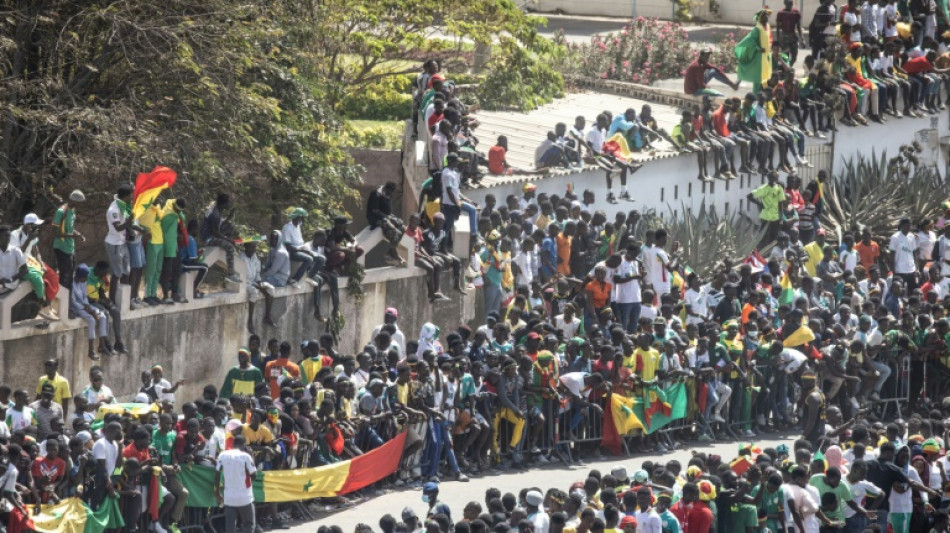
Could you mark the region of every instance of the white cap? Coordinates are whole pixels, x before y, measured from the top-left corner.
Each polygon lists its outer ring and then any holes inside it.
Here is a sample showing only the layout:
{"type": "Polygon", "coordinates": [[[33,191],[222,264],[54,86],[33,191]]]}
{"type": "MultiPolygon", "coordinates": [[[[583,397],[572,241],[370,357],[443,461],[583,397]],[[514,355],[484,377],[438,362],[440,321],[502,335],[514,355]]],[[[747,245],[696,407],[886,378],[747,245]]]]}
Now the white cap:
{"type": "Polygon", "coordinates": [[[152,403],[149,397],[146,393],[142,392],[141,392],[136,395],[135,399],[135,403],[139,403],[148,404],[152,403]]]}
{"type": "Polygon", "coordinates": [[[528,505],[535,506],[540,506],[543,502],[543,496],[540,491],[533,490],[526,493],[525,500],[528,505]]]}
{"type": "Polygon", "coordinates": [[[31,224],[37,225],[41,225],[45,222],[34,213],[28,213],[24,218],[23,223],[24,225],[31,224]]]}

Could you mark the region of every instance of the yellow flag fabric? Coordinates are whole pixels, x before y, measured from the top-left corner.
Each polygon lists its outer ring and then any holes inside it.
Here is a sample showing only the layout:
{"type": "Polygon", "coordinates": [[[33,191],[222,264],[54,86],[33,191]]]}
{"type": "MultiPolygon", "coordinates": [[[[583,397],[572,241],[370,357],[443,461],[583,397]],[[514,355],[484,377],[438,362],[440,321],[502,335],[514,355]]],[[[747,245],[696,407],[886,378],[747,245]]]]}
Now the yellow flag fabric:
{"type": "Polygon", "coordinates": [[[626,397],[620,394],[611,394],[611,414],[618,434],[623,435],[627,434],[637,429],[643,430],[644,426],[642,422],[637,416],[633,410],[637,399],[626,397]]]}
{"type": "Polygon", "coordinates": [[[793,332],[783,340],[783,346],[792,348],[797,347],[814,340],[815,336],[811,329],[806,326],[802,326],[802,327],[793,332]]]}
{"type": "Polygon", "coordinates": [[[300,501],[316,498],[336,496],[343,487],[348,477],[350,469],[350,461],[343,461],[338,463],[315,468],[281,471],[270,471],[264,472],[262,486],[267,502],[277,502],[300,501]]]}
{"type": "Polygon", "coordinates": [[[626,139],[622,133],[616,133],[606,141],[608,142],[614,142],[619,146],[620,156],[625,159],[629,159],[632,153],[629,148],[626,139]]]}
{"type": "Polygon", "coordinates": [[[135,417],[145,416],[151,412],[159,412],[159,408],[157,404],[131,403],[119,403],[115,404],[109,404],[101,405],[98,410],[95,419],[100,420],[104,418],[106,414],[112,413],[119,414],[127,413],[135,417]]]}
{"type": "MultiPolygon", "coordinates": [[[[68,498],[55,505],[42,505],[40,513],[31,515],[35,530],[39,533],[83,533],[85,529],[87,513],[86,509],[78,498],[68,498]]],[[[33,506],[28,507],[32,510],[33,506]]]]}

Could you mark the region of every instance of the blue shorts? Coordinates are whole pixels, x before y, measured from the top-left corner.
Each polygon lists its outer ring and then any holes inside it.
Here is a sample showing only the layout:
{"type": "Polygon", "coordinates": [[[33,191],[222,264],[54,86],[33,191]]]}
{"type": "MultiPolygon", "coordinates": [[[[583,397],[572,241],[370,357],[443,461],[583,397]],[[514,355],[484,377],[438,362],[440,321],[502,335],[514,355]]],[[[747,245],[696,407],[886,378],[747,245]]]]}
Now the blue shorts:
{"type": "Polygon", "coordinates": [[[132,269],[140,269],[145,267],[145,257],[144,248],[141,241],[136,243],[127,243],[130,259],[130,265],[132,269]]]}

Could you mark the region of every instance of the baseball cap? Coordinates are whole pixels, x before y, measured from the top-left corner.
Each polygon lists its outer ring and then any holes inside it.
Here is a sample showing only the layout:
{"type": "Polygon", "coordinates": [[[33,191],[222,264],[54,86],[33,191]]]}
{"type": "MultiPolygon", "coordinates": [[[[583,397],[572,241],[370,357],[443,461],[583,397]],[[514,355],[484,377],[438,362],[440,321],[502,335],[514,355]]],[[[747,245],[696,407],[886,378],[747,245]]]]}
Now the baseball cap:
{"type": "Polygon", "coordinates": [[[407,507],[402,510],[401,515],[403,521],[405,521],[414,518],[418,518],[418,516],[414,510],[408,507],[407,507]]]}
{"type": "Polygon", "coordinates": [[[438,491],[438,483],[430,481],[430,482],[425,483],[423,486],[423,492],[425,493],[438,491]]]}
{"type": "Polygon", "coordinates": [[[639,484],[644,483],[648,481],[649,477],[648,473],[644,470],[640,469],[634,473],[634,481],[639,484]]]}
{"type": "Polygon", "coordinates": [[[41,225],[45,222],[34,213],[29,213],[24,217],[23,224],[25,225],[30,224],[37,225],[41,225]]]}
{"type": "Polygon", "coordinates": [[[396,308],[392,307],[388,307],[387,309],[386,307],[385,313],[386,315],[390,315],[396,318],[398,318],[398,311],[396,308]]]}

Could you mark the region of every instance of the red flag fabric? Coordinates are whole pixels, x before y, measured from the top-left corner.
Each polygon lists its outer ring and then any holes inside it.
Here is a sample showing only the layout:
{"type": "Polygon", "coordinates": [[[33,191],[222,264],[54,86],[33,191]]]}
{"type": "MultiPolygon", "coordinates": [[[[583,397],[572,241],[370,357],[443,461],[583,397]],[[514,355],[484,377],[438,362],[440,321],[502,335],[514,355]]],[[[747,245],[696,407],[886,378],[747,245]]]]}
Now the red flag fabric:
{"type": "Polygon", "coordinates": [[[156,166],[151,172],[138,174],[136,181],[134,192],[133,217],[138,218],[144,212],[147,205],[153,202],[161,191],[174,185],[177,178],[176,172],[167,167],[161,166],[156,166]]]}
{"type": "Polygon", "coordinates": [[[339,490],[339,494],[346,494],[363,488],[384,478],[397,470],[401,459],[407,436],[407,431],[403,431],[398,436],[379,447],[355,458],[350,461],[349,473],[343,487],[339,490]]]}
{"type": "Polygon", "coordinates": [[[622,438],[617,430],[613,417],[612,410],[612,401],[607,401],[603,410],[603,425],[601,447],[608,449],[615,455],[620,455],[622,450],[622,438]]]}
{"type": "Polygon", "coordinates": [[[43,281],[44,285],[46,298],[52,302],[55,298],[60,288],[60,283],[58,273],[47,264],[44,263],[43,281]]]}
{"type": "Polygon", "coordinates": [[[149,483],[148,492],[147,513],[153,522],[158,520],[159,518],[160,501],[161,489],[159,485],[159,479],[160,474],[156,473],[151,476],[149,483]]]}

